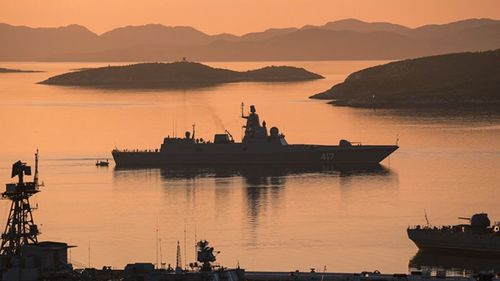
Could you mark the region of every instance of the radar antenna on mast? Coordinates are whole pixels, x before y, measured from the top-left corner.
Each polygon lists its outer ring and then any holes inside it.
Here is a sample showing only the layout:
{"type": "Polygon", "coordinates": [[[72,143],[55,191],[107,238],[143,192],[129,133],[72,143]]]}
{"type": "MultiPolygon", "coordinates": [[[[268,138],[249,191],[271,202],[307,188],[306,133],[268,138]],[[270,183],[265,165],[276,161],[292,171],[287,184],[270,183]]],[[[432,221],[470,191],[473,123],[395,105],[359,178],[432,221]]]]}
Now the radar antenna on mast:
{"type": "Polygon", "coordinates": [[[197,246],[197,261],[201,263],[201,266],[200,271],[203,271],[208,272],[213,270],[213,266],[212,263],[216,261],[216,255],[220,253],[219,251],[214,251],[214,248],[209,246],[209,242],[205,240],[201,240],[196,244],[197,246]]]}
{"type": "Polygon", "coordinates": [[[34,222],[32,212],[33,209],[30,205],[29,198],[40,191],[38,183],[38,150],[35,154],[35,173],[33,182],[24,182],[24,175],[31,176],[31,167],[20,161],[15,162],[12,167],[12,171],[11,178],[18,177],[18,183],[10,183],[6,185],[6,190],[1,194],[4,199],[12,200],[11,207],[4,232],[1,237],[2,238],[0,250],[0,254],[9,256],[20,255],[22,247],[27,244],[37,244],[39,231],[37,226],[34,222]]]}

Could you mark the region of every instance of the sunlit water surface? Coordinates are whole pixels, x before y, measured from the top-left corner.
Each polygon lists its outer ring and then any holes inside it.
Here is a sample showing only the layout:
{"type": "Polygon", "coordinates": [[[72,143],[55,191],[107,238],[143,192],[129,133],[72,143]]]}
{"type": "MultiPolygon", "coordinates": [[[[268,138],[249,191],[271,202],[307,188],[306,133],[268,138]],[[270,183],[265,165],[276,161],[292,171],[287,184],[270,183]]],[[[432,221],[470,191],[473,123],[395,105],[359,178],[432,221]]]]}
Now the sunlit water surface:
{"type": "MultiPolygon", "coordinates": [[[[1,66],[46,71],[41,73],[0,74],[0,183],[9,182],[11,163],[19,159],[33,163],[32,154],[38,147],[41,156],[40,171],[46,187],[32,199],[39,207],[35,212],[35,219],[42,231],[41,240],[66,241],[78,247],[71,250],[71,258],[75,265],[123,267],[126,263],[139,261],[156,262],[156,230],[158,225],[162,260],[174,264],[176,243],[180,240],[183,259],[194,260],[194,237],[208,239],[221,253],[217,259],[225,266],[241,266],[251,270],[307,270],[312,267],[333,271],[356,272],[376,269],[387,272],[407,272],[409,261],[418,250],[406,236],[406,226],[425,223],[424,210],[434,225],[458,223],[457,217],[484,211],[494,220],[500,220],[500,113],[495,111],[381,110],[334,107],[323,101],[309,100],[308,96],[327,89],[354,71],[384,62],[370,61],[332,61],[328,62],[302,62],[208,63],[213,66],[245,70],[272,64],[282,64],[299,66],[326,76],[324,80],[295,83],[237,83],[191,90],[109,90],[51,86],[35,83],[54,75],[78,68],[107,65],[103,63],[5,63],[1,66]],[[255,104],[258,112],[269,126],[277,126],[285,133],[289,143],[336,144],[340,138],[375,144],[394,144],[398,138],[400,149],[383,162],[383,170],[365,172],[327,171],[311,171],[294,173],[208,170],[184,172],[154,169],[132,170],[115,170],[113,164],[108,168],[98,168],[93,164],[96,158],[110,158],[112,148],[158,148],[166,135],[182,135],[195,122],[198,136],[210,140],[214,133],[229,130],[238,140],[241,136],[240,103],[255,104]]],[[[5,222],[9,206],[7,201],[0,201],[1,224],[5,222]]]]}

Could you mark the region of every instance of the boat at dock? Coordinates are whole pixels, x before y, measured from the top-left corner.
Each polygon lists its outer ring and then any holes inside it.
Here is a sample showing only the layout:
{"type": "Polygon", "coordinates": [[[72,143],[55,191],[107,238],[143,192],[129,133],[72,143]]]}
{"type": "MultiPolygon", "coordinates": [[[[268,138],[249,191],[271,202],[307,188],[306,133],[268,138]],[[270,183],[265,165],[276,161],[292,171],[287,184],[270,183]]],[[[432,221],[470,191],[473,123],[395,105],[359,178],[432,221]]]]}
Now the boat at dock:
{"type": "Polygon", "coordinates": [[[500,259],[500,221],[492,224],[486,213],[478,213],[469,218],[460,217],[459,219],[468,221],[469,223],[447,226],[434,227],[429,225],[423,226],[418,225],[414,227],[409,227],[407,230],[408,237],[416,244],[419,249],[429,251],[433,251],[448,252],[456,254],[465,254],[476,253],[482,255],[494,256],[500,259]]]}
{"type": "Polygon", "coordinates": [[[192,132],[187,131],[184,138],[165,137],[159,149],[147,150],[127,150],[113,149],[112,154],[117,167],[161,167],[177,165],[258,165],[266,164],[273,165],[295,165],[300,166],[341,165],[354,167],[376,165],[398,149],[398,145],[364,145],[360,143],[354,143],[344,139],[339,141],[338,145],[290,144],[285,140],[285,135],[276,127],[272,127],[268,130],[266,122],[261,122],[255,106],[251,105],[249,113],[245,116],[242,103],[242,118],[246,120],[244,136],[241,142],[236,142],[228,130],[221,134],[215,134],[213,141],[207,141],[202,138],[196,138],[194,125],[192,132]]]}

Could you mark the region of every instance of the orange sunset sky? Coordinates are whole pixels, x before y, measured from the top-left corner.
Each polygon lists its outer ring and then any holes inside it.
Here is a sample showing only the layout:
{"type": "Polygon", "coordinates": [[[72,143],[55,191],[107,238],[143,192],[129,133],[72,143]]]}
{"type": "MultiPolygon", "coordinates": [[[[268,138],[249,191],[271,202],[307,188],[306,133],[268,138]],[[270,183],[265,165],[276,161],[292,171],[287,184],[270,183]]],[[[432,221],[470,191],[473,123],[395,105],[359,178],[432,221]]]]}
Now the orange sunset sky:
{"type": "Polygon", "coordinates": [[[140,25],[150,23],[158,23],[166,25],[189,25],[209,34],[224,33],[242,34],[247,32],[264,30],[270,27],[300,27],[306,24],[320,25],[330,21],[346,18],[356,18],[366,21],[387,21],[413,27],[430,23],[445,23],[467,18],[489,18],[500,19],[500,0],[423,0],[414,1],[402,0],[233,0],[143,0],[139,1],[113,0],[21,0],[12,1],[1,0],[0,22],[16,25],[25,25],[35,27],[51,27],[72,24],[80,24],[99,34],[114,28],[129,25],[140,25]]]}

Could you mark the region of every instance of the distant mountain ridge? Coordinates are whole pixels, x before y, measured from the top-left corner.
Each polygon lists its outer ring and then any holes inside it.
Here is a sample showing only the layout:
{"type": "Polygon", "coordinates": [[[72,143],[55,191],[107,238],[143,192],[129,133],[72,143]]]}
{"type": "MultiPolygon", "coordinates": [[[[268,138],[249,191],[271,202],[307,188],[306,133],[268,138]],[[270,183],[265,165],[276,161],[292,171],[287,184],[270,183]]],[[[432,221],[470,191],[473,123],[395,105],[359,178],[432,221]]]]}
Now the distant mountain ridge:
{"type": "Polygon", "coordinates": [[[350,18],[352,19],[346,19],[330,22],[327,23],[321,26],[306,25],[301,29],[319,28],[338,31],[343,30],[351,30],[361,32],[381,31],[392,32],[407,32],[413,29],[401,25],[384,22],[377,22],[369,23],[359,20],[350,18]]]}
{"type": "Polygon", "coordinates": [[[0,61],[171,61],[186,57],[196,61],[311,60],[400,59],[464,51],[481,51],[500,48],[500,20],[486,19],[470,19],[439,25],[434,24],[411,28],[396,24],[381,22],[370,23],[354,19],[345,19],[318,26],[307,25],[300,28],[273,28],[260,32],[253,32],[239,36],[228,34],[209,35],[188,26],[171,27],[158,24],[120,27],[99,35],[78,24],[55,28],[34,28],[0,23],[0,61]]]}

